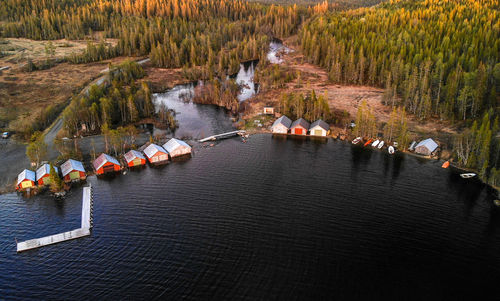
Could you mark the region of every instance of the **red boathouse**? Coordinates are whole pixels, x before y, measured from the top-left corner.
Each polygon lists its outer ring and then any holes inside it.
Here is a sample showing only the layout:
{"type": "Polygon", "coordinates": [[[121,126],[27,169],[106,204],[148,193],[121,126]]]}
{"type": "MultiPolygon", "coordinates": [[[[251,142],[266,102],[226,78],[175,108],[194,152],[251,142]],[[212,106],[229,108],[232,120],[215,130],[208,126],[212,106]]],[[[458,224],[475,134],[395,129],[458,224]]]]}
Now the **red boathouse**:
{"type": "Polygon", "coordinates": [[[101,175],[107,173],[119,171],[121,170],[121,166],[119,162],[113,157],[103,153],[95,160],[94,159],[93,166],[95,171],[97,175],[101,175]]]}

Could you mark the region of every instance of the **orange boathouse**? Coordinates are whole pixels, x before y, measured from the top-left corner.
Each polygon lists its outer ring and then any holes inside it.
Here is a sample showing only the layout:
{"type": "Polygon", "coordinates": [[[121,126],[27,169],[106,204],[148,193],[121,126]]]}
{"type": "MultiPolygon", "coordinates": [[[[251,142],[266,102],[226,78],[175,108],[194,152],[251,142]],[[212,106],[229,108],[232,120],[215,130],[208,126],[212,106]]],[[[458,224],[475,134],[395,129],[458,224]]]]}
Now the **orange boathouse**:
{"type": "Polygon", "coordinates": [[[95,160],[94,159],[93,166],[95,171],[97,175],[102,175],[106,173],[114,172],[119,171],[121,170],[121,166],[119,162],[113,157],[103,153],[95,160]]]}
{"type": "Polygon", "coordinates": [[[162,147],[158,145],[154,144],[150,144],[144,151],[144,153],[148,160],[151,164],[160,164],[167,163],[169,158],[168,156],[168,152],[162,147]]]}
{"type": "Polygon", "coordinates": [[[146,164],[146,160],[144,156],[138,151],[135,150],[131,150],[125,154],[124,157],[128,167],[141,166],[146,164]]]}
{"type": "Polygon", "coordinates": [[[293,135],[303,135],[303,136],[307,135],[310,125],[305,119],[301,118],[292,123],[291,127],[290,127],[292,136],[293,135]]]}
{"type": "MultiPolygon", "coordinates": [[[[36,179],[39,186],[44,186],[49,185],[51,184],[50,171],[50,164],[45,163],[36,172],[36,179]]],[[[54,169],[57,175],[59,176],[58,172],[58,168],[54,166],[54,169]]]]}
{"type": "Polygon", "coordinates": [[[85,180],[86,178],[86,173],[84,168],[82,162],[71,159],[69,159],[69,160],[62,164],[61,166],[61,170],[63,178],[66,183],[73,181],[85,180]]]}
{"type": "Polygon", "coordinates": [[[36,175],[33,171],[25,169],[18,176],[16,188],[16,190],[21,190],[29,188],[35,187],[36,175]]]}

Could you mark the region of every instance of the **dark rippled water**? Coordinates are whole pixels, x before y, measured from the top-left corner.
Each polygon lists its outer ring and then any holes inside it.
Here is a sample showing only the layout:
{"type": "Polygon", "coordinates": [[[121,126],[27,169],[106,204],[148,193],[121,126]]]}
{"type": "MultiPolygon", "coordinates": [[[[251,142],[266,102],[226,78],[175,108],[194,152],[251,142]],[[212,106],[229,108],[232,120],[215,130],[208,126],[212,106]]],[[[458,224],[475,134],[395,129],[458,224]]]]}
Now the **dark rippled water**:
{"type": "Polygon", "coordinates": [[[447,300],[500,298],[500,218],[498,209],[492,206],[488,189],[476,182],[463,180],[452,171],[440,169],[439,163],[408,156],[389,157],[386,153],[356,148],[344,142],[278,139],[268,135],[255,135],[245,145],[237,139],[224,141],[211,148],[198,148],[193,158],[158,168],[148,168],[107,180],[88,178],[95,191],[94,228],[90,237],[16,254],[14,238],[23,240],[77,228],[80,222],[81,189],[74,189],[64,202],[57,202],[46,196],[24,199],[14,194],[0,195],[0,299],[115,299],[270,300],[336,299],[341,300],[447,300]]]}

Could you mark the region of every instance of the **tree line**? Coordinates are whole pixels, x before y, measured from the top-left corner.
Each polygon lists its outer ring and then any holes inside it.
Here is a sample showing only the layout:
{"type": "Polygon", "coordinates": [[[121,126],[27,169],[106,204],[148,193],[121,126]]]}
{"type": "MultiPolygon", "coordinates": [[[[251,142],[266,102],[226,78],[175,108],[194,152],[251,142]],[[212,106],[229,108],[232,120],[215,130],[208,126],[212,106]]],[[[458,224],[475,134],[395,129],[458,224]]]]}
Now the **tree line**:
{"type": "MultiPolygon", "coordinates": [[[[309,60],[327,69],[332,82],[344,84],[371,85],[385,88],[383,102],[397,109],[398,113],[393,112],[384,132],[388,134],[393,132],[394,123],[405,131],[406,124],[395,123],[396,115],[410,113],[423,121],[433,118],[445,119],[465,130],[454,141],[454,155],[460,165],[478,170],[482,178],[497,186],[500,181],[499,148],[500,142],[498,128],[500,72],[500,26],[498,0],[475,1],[471,0],[455,0],[443,1],[437,0],[405,1],[393,0],[375,7],[317,15],[306,22],[299,33],[300,45],[309,60]]],[[[369,112],[365,112],[367,131],[371,128],[369,112]]],[[[404,141],[408,139],[395,138],[404,141]]]]}
{"type": "Polygon", "coordinates": [[[309,59],[314,63],[324,67],[329,71],[330,80],[336,83],[370,85],[385,87],[384,101],[391,105],[402,105],[411,113],[422,119],[434,116],[454,121],[480,117],[487,110],[498,105],[497,89],[500,82],[500,53],[498,0],[475,1],[471,0],[457,1],[423,0],[425,1],[392,1],[374,8],[363,8],[351,11],[321,15],[317,15],[304,25],[299,34],[301,47],[309,59]]]}
{"type": "Polygon", "coordinates": [[[136,80],[143,77],[145,73],[141,66],[135,62],[125,61],[119,65],[111,67],[108,73],[108,84],[90,86],[88,92],[72,101],[70,105],[63,111],[64,123],[64,128],[67,134],[72,136],[82,132],[93,133],[98,133],[122,126],[135,123],[144,118],[154,118],[160,122],[167,123],[165,127],[176,127],[175,119],[171,116],[171,112],[161,110],[157,111],[153,103],[151,91],[149,85],[145,82],[139,82],[136,80]]]}
{"type": "Polygon", "coordinates": [[[268,48],[268,36],[285,37],[296,32],[304,17],[312,12],[304,7],[295,5],[285,6],[266,5],[241,1],[217,0],[95,0],[81,1],[31,0],[25,1],[21,4],[15,0],[0,0],[0,37],[22,37],[40,40],[61,39],[83,39],[98,31],[104,32],[104,37],[118,39],[118,44],[114,46],[105,45],[102,41],[97,46],[90,42],[84,53],[75,54],[67,58],[73,63],[83,63],[95,61],[119,55],[149,55],[154,66],[173,68],[200,66],[206,66],[206,74],[211,75],[235,72],[241,60],[258,59],[268,48]]]}

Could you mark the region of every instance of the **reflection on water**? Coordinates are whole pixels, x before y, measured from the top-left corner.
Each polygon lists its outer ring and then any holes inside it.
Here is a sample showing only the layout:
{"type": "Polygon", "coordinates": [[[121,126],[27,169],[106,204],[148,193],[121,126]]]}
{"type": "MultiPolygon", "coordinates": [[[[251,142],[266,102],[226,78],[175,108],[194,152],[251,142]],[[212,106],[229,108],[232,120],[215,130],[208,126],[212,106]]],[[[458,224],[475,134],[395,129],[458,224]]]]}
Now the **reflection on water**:
{"type": "Polygon", "coordinates": [[[241,102],[246,100],[250,98],[254,95],[258,93],[258,84],[255,84],[253,78],[254,80],[255,69],[257,65],[258,61],[252,61],[240,64],[240,68],[235,78],[236,83],[241,87],[240,92],[237,99],[241,102]]]}
{"type": "Polygon", "coordinates": [[[291,51],[292,50],[285,46],[278,40],[275,40],[271,42],[269,47],[270,49],[267,55],[267,57],[268,61],[274,64],[279,64],[283,62],[283,60],[279,55],[279,53],[283,52],[287,53],[291,51]]]}
{"type": "MultiPolygon", "coordinates": [[[[246,144],[237,139],[228,139],[210,148],[199,148],[193,158],[156,168],[146,168],[107,180],[87,179],[94,187],[94,227],[92,236],[20,254],[15,253],[15,238],[23,240],[79,227],[82,189],[71,190],[62,207],[45,194],[26,200],[15,194],[0,195],[0,271],[0,295],[6,299],[26,298],[35,299],[149,299],[168,295],[170,299],[307,300],[339,299],[396,300],[417,299],[478,299],[478,292],[488,292],[490,296],[498,296],[500,291],[497,281],[500,270],[500,226],[498,208],[492,207],[488,190],[481,188],[480,183],[459,181],[453,170],[443,169],[433,161],[422,162],[411,156],[405,156],[404,164],[395,156],[385,160],[385,153],[331,140],[294,139],[279,136],[253,135],[246,144]],[[396,169],[398,176],[386,183],[389,174],[394,174],[396,169]],[[473,202],[473,210],[466,209],[473,202]]],[[[201,115],[197,106],[188,107],[201,115]]]]}
{"type": "Polygon", "coordinates": [[[228,131],[233,129],[228,113],[224,109],[211,105],[202,105],[193,103],[191,100],[194,90],[195,84],[189,84],[187,85],[179,85],[164,93],[158,93],[153,95],[155,104],[164,103],[169,109],[173,109],[176,113],[175,117],[180,127],[173,132],[173,137],[187,139],[198,139],[228,131]]]}

